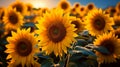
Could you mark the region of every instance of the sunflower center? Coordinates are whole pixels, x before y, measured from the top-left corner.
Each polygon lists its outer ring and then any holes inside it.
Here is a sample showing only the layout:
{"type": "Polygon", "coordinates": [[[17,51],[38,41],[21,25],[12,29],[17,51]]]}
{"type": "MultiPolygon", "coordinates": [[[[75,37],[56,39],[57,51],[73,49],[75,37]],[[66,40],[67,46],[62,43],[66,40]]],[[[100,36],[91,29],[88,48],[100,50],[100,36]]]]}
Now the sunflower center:
{"type": "Polygon", "coordinates": [[[56,27],[53,31],[53,34],[56,35],[59,33],[59,29],[57,28],[56,27]]]}
{"type": "Polygon", "coordinates": [[[16,52],[21,56],[28,56],[32,51],[32,46],[31,42],[26,39],[24,39],[20,40],[17,44],[16,48],[16,52]]]}
{"type": "Polygon", "coordinates": [[[3,20],[4,12],[4,10],[1,14],[0,19],[1,20],[3,20]]]}
{"type": "Polygon", "coordinates": [[[64,9],[64,10],[68,8],[68,4],[65,2],[64,1],[61,5],[62,9],[64,9]]]}
{"type": "Polygon", "coordinates": [[[79,22],[77,21],[73,21],[70,23],[75,25],[75,29],[76,27],[78,29],[80,26],[79,22]]]}
{"type": "Polygon", "coordinates": [[[28,47],[24,44],[21,44],[20,48],[23,50],[24,50],[28,47]]]}
{"type": "Polygon", "coordinates": [[[93,9],[93,5],[90,4],[88,7],[89,10],[92,10],[93,9]]]}
{"type": "Polygon", "coordinates": [[[72,12],[75,12],[77,10],[74,8],[73,7],[72,12]]]}
{"type": "Polygon", "coordinates": [[[105,21],[102,17],[98,17],[97,20],[96,18],[93,24],[93,26],[96,28],[94,29],[100,30],[104,29],[105,25],[105,21]]]}
{"type": "Polygon", "coordinates": [[[80,11],[84,11],[84,8],[81,8],[80,11]]]}
{"type": "Polygon", "coordinates": [[[18,21],[18,17],[15,13],[11,13],[9,17],[9,20],[11,24],[16,24],[18,21]]]}
{"type": "Polygon", "coordinates": [[[78,3],[74,6],[76,7],[79,7],[80,5],[78,3]]]}
{"type": "Polygon", "coordinates": [[[106,40],[102,42],[101,45],[105,47],[110,53],[111,54],[113,54],[115,49],[114,48],[115,45],[113,41],[109,40],[106,40]]]}
{"type": "Polygon", "coordinates": [[[109,14],[109,12],[107,11],[105,11],[105,14],[109,14]]]}
{"type": "Polygon", "coordinates": [[[27,11],[31,11],[32,9],[29,5],[27,11]]]}
{"type": "Polygon", "coordinates": [[[13,8],[16,8],[17,11],[21,13],[22,13],[23,8],[22,8],[21,4],[16,4],[18,5],[14,5],[13,8]]]}
{"type": "Polygon", "coordinates": [[[112,13],[115,13],[116,11],[115,7],[114,9],[113,7],[111,10],[112,13]]]}
{"type": "Polygon", "coordinates": [[[42,13],[46,13],[47,11],[47,9],[42,9],[42,13]]]}
{"type": "Polygon", "coordinates": [[[55,23],[51,24],[48,28],[48,31],[47,35],[50,40],[56,43],[62,41],[66,35],[66,29],[63,24],[58,22],[59,23],[55,23]]]}

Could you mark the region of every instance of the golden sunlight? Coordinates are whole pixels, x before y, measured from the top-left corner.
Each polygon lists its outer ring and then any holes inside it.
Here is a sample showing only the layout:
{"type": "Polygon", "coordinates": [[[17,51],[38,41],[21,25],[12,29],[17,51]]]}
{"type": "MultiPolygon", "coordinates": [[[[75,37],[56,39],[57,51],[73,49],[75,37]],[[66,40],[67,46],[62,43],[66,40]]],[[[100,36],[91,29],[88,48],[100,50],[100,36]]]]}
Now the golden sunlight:
{"type": "Polygon", "coordinates": [[[47,6],[46,2],[39,0],[32,0],[30,1],[32,5],[33,3],[34,8],[42,8],[47,7],[47,6]]]}
{"type": "Polygon", "coordinates": [[[47,7],[46,4],[47,3],[42,2],[38,3],[40,2],[34,1],[33,4],[34,7],[37,8],[42,8],[47,7]]]}

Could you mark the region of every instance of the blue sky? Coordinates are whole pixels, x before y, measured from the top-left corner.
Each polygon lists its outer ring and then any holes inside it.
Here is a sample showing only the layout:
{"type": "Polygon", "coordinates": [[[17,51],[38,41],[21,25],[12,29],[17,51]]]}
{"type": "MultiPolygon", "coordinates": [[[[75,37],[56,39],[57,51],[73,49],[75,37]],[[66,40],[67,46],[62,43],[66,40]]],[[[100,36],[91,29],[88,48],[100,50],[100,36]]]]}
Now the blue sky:
{"type": "MultiPolygon", "coordinates": [[[[105,8],[109,6],[115,6],[119,1],[120,3],[120,0],[69,0],[72,5],[76,2],[80,2],[81,5],[86,5],[91,2],[92,2],[99,8],[105,8]]],[[[20,0],[23,2],[27,2],[31,3],[36,6],[47,7],[52,8],[56,6],[59,1],[60,0],[20,0]]],[[[11,4],[11,3],[15,1],[16,0],[0,0],[0,6],[5,6],[6,7],[11,4]]]]}
{"type": "Polygon", "coordinates": [[[80,4],[85,5],[86,5],[91,2],[92,2],[99,8],[105,8],[109,6],[115,6],[119,1],[120,3],[120,0],[68,0],[72,3],[76,2],[80,2],[80,4]]]}

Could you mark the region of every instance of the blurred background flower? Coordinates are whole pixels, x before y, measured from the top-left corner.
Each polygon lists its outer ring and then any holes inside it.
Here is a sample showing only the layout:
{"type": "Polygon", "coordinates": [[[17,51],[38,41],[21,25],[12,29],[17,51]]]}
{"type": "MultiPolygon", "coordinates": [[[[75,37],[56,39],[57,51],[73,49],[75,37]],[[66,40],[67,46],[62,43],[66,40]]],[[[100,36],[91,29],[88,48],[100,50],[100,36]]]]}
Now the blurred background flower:
{"type": "Polygon", "coordinates": [[[41,67],[94,67],[103,67],[103,66],[107,67],[120,66],[120,34],[120,0],[113,0],[115,1],[109,0],[56,0],[0,0],[0,67],[41,67]],[[40,50],[40,52],[37,51],[40,50]]]}
{"type": "MultiPolygon", "coordinates": [[[[118,0],[113,0],[115,1],[111,0],[104,0],[106,1],[102,0],[67,0],[70,1],[70,2],[72,5],[76,2],[80,2],[81,5],[86,5],[91,2],[95,4],[98,8],[107,8],[109,6],[114,6],[120,1],[118,0]]],[[[60,0],[21,0],[22,2],[26,2],[30,3],[34,5],[34,7],[38,8],[41,7],[45,7],[52,8],[56,6],[59,1],[60,0]]],[[[7,6],[11,3],[15,1],[16,0],[0,0],[0,6],[7,6]]]]}

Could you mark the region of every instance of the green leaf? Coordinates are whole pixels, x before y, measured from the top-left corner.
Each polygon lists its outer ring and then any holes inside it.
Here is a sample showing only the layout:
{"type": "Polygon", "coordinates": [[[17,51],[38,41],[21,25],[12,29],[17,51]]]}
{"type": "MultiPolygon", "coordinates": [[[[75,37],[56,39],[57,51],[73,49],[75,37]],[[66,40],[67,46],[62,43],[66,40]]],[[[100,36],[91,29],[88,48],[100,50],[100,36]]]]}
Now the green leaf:
{"type": "Polygon", "coordinates": [[[42,64],[41,62],[41,67],[52,67],[53,63],[49,60],[45,60],[42,64]]]}
{"type": "Polygon", "coordinates": [[[88,36],[89,34],[88,30],[84,30],[81,34],[83,36],[88,36]]]}
{"type": "Polygon", "coordinates": [[[32,22],[28,22],[30,23],[24,23],[23,27],[36,27],[34,23],[32,22]]]}
{"type": "Polygon", "coordinates": [[[50,59],[50,57],[46,55],[45,55],[42,53],[38,53],[37,55],[39,58],[50,59]]]}
{"type": "Polygon", "coordinates": [[[93,44],[89,44],[84,47],[89,48],[90,48],[94,50],[96,50],[102,53],[106,54],[110,54],[111,53],[107,50],[108,49],[103,46],[94,46],[93,44]]]}
{"type": "Polygon", "coordinates": [[[109,54],[111,53],[107,50],[108,49],[103,46],[95,46],[93,49],[105,54],[109,54]]]}
{"type": "Polygon", "coordinates": [[[76,45],[75,50],[78,50],[80,54],[81,53],[84,55],[90,55],[96,57],[95,53],[90,49],[84,47],[78,46],[77,47],[76,45]]]}
{"type": "Polygon", "coordinates": [[[76,61],[84,57],[81,53],[77,53],[73,54],[70,58],[70,61],[76,61]]]}
{"type": "Polygon", "coordinates": [[[83,39],[77,39],[77,41],[75,45],[80,46],[84,46],[88,44],[88,42],[83,39]]]}

